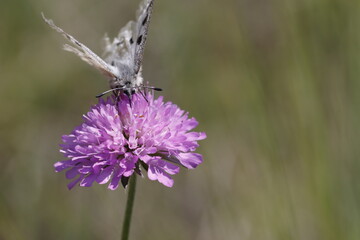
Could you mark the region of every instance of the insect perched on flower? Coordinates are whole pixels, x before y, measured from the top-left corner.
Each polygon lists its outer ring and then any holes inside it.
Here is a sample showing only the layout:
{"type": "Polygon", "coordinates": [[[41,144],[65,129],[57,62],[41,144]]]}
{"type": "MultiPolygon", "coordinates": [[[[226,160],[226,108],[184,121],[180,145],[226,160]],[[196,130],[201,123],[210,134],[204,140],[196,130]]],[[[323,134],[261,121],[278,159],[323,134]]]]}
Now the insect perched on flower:
{"type": "Polygon", "coordinates": [[[63,136],[62,152],[69,160],[57,162],[54,166],[57,172],[67,169],[66,177],[74,180],[67,186],[71,190],[78,182],[82,186],[89,187],[95,182],[102,184],[110,182],[108,188],[112,190],[116,189],[120,182],[126,186],[131,175],[135,173],[142,175],[143,170],[147,171],[148,179],[156,180],[168,187],[172,187],[174,181],[170,176],[179,172],[179,165],[189,169],[197,167],[202,161],[202,156],[194,152],[199,145],[197,141],[206,138],[206,134],[201,132],[191,132],[199,123],[193,118],[189,118],[187,113],[180,109],[174,104],[170,102],[163,102],[162,97],[155,99],[151,92],[147,94],[145,99],[140,93],[134,93],[131,108],[129,103],[130,99],[123,94],[121,96],[121,101],[117,101],[115,97],[110,97],[106,100],[100,99],[98,104],[92,107],[84,117],[84,123],[73,130],[71,134],[63,136]]]}
{"type": "Polygon", "coordinates": [[[119,31],[121,32],[117,35],[111,43],[109,38],[105,37],[106,46],[105,51],[105,61],[87,47],[62,29],[54,24],[52,20],[46,19],[44,15],[42,15],[46,23],[70,41],[73,46],[66,44],[64,45],[64,49],[74,53],[87,63],[99,70],[108,78],[111,90],[104,92],[96,97],[100,97],[109,92],[114,91],[124,92],[129,98],[136,92],[146,88],[161,91],[161,89],[143,85],[142,70],[142,63],[145,45],[147,37],[149,24],[150,22],[154,0],[146,0],[141,4],[137,14],[137,22],[131,21],[119,31]]]}
{"type": "Polygon", "coordinates": [[[54,166],[57,172],[67,169],[66,177],[73,180],[68,186],[69,190],[77,184],[87,187],[96,182],[103,184],[110,182],[109,189],[115,190],[121,182],[125,188],[131,175],[136,174],[142,175],[143,170],[147,171],[149,179],[158,181],[166,186],[170,187],[174,184],[170,176],[179,172],[180,166],[191,169],[199,165],[202,161],[202,156],[194,152],[198,146],[197,141],[206,138],[205,133],[189,132],[199,124],[194,118],[188,118],[188,114],[170,102],[164,103],[162,97],[156,99],[146,89],[160,90],[160,89],[143,85],[143,79],[141,74],[143,56],[153,4],[153,0],[145,0],[138,12],[137,22],[130,21],[112,42],[106,37],[105,61],[84,45],[43,16],[45,22],[68,39],[74,46],[64,45],[65,50],[75,53],[82,59],[99,70],[108,77],[111,89],[99,95],[99,98],[106,93],[114,91],[115,95],[104,100],[100,98],[98,104],[92,107],[88,113],[84,115],[84,123],[74,129],[71,134],[63,136],[62,152],[68,160],[57,162],[54,166]]]}

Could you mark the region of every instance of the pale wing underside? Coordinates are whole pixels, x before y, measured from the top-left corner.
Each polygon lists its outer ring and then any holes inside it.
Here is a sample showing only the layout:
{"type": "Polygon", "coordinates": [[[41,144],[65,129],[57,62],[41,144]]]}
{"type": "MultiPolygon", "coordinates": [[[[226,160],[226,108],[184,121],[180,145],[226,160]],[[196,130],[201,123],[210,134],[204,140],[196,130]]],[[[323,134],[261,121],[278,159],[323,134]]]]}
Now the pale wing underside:
{"type": "MultiPolygon", "coordinates": [[[[104,58],[107,63],[120,69],[124,66],[128,66],[128,69],[133,69],[134,56],[132,49],[132,38],[135,26],[135,23],[131,20],[126,26],[121,29],[117,37],[115,37],[111,43],[110,38],[106,35],[104,39],[105,45],[104,58]]],[[[122,74],[120,70],[119,72],[120,76],[122,74]]]]}
{"type": "Polygon", "coordinates": [[[131,21],[124,27],[121,30],[117,37],[111,42],[107,35],[105,38],[105,61],[80,42],[60,28],[54,24],[52,20],[46,19],[42,13],[42,16],[47,24],[61,34],[71,42],[73,46],[65,44],[64,49],[74,53],[86,62],[99,70],[110,79],[110,86],[113,87],[123,86],[129,82],[132,84],[129,88],[138,86],[142,83],[141,70],[145,44],[147,39],[148,29],[151,17],[154,0],[145,0],[141,3],[137,13],[137,17],[136,22],[131,21]]]}
{"type": "Polygon", "coordinates": [[[132,74],[138,74],[141,70],[145,44],[147,38],[148,28],[151,16],[153,3],[154,0],[144,0],[140,5],[137,14],[136,22],[131,21],[124,27],[120,31],[117,37],[116,36],[112,42],[106,35],[105,40],[105,51],[104,55],[107,63],[111,65],[116,66],[120,70],[123,68],[129,69],[132,74]]]}
{"type": "Polygon", "coordinates": [[[116,78],[118,74],[117,69],[108,64],[97,55],[93,52],[87,47],[83,44],[81,43],[72,36],[59,27],[55,25],[53,21],[49,19],[45,18],[45,17],[42,13],[42,16],[44,20],[49,26],[55,30],[60,33],[74,45],[75,46],[71,46],[67,44],[64,45],[64,49],[71,52],[75,53],[77,55],[83,60],[92,66],[93,66],[99,70],[105,75],[110,78],[116,78]]]}
{"type": "Polygon", "coordinates": [[[147,37],[149,24],[150,22],[154,0],[145,0],[140,6],[139,10],[137,11],[137,15],[136,30],[134,39],[133,39],[135,43],[134,55],[134,59],[135,71],[136,73],[140,71],[142,63],[144,53],[144,49],[147,37]]]}

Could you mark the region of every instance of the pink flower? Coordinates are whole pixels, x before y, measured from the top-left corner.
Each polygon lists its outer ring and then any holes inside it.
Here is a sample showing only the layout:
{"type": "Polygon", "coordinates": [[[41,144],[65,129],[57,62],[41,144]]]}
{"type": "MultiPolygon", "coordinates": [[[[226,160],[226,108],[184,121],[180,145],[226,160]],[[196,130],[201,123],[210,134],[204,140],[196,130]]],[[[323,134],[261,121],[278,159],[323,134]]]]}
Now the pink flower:
{"type": "Polygon", "coordinates": [[[110,97],[105,100],[100,99],[98,104],[94,105],[84,117],[84,123],[73,130],[71,134],[62,136],[63,143],[61,151],[69,160],[57,162],[54,166],[57,173],[67,168],[66,175],[67,179],[74,179],[68,186],[69,190],[78,183],[84,187],[90,187],[95,181],[102,185],[109,182],[108,189],[115,190],[118,186],[120,181],[126,186],[129,178],[133,173],[142,174],[142,168],[146,170],[149,179],[158,181],[168,187],[172,187],[174,182],[170,175],[178,174],[180,165],[191,170],[196,167],[203,161],[201,155],[194,152],[198,146],[197,140],[206,139],[206,134],[201,132],[189,132],[199,124],[194,118],[189,118],[188,114],[170,102],[164,103],[162,97],[155,99],[153,95],[149,93],[145,98],[139,94],[133,94],[131,106],[127,97],[123,95],[120,101],[116,101],[114,97],[110,97]]]}

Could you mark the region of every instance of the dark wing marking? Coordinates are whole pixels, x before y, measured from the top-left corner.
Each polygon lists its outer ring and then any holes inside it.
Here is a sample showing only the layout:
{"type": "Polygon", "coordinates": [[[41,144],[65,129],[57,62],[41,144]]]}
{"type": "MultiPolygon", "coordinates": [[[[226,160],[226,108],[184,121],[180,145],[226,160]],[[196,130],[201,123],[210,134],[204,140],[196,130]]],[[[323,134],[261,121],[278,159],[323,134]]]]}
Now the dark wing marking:
{"type": "Polygon", "coordinates": [[[74,45],[75,46],[71,46],[67,44],[64,45],[64,49],[67,51],[73,52],[86,62],[99,70],[105,75],[111,78],[117,77],[117,73],[116,68],[115,68],[110,65],[109,65],[97,55],[93,52],[87,47],[81,43],[72,36],[67,33],[62,29],[60,27],[56,26],[52,20],[45,18],[44,14],[42,14],[42,16],[44,20],[49,26],[55,30],[60,33],[74,45]]]}
{"type": "Polygon", "coordinates": [[[142,64],[144,49],[147,37],[149,24],[150,22],[153,6],[153,4],[154,0],[145,0],[145,2],[141,4],[139,9],[137,13],[137,19],[136,26],[132,41],[135,45],[134,50],[134,68],[135,74],[139,72],[142,64]]]}

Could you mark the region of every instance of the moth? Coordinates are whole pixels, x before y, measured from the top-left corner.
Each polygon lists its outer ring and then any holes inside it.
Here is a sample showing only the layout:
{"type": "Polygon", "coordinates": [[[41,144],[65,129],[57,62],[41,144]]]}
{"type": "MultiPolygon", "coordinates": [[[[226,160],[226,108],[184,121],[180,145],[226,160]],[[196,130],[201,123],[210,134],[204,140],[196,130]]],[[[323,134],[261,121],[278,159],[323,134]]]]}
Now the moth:
{"type": "Polygon", "coordinates": [[[51,19],[47,19],[42,13],[43,20],[52,28],[64,36],[72,45],[66,44],[64,46],[64,50],[75,53],[78,56],[84,61],[97,69],[107,77],[109,81],[110,89],[97,96],[100,97],[109,92],[116,91],[123,91],[131,100],[131,97],[135,92],[140,91],[145,88],[161,91],[159,88],[144,86],[142,74],[142,64],[145,44],[147,39],[148,32],[153,6],[154,0],[145,0],[141,3],[137,13],[137,17],[136,21],[129,21],[120,31],[117,37],[110,41],[109,37],[105,36],[105,46],[104,59],[101,58],[83,44],[59,27],[55,25],[51,19]]]}

